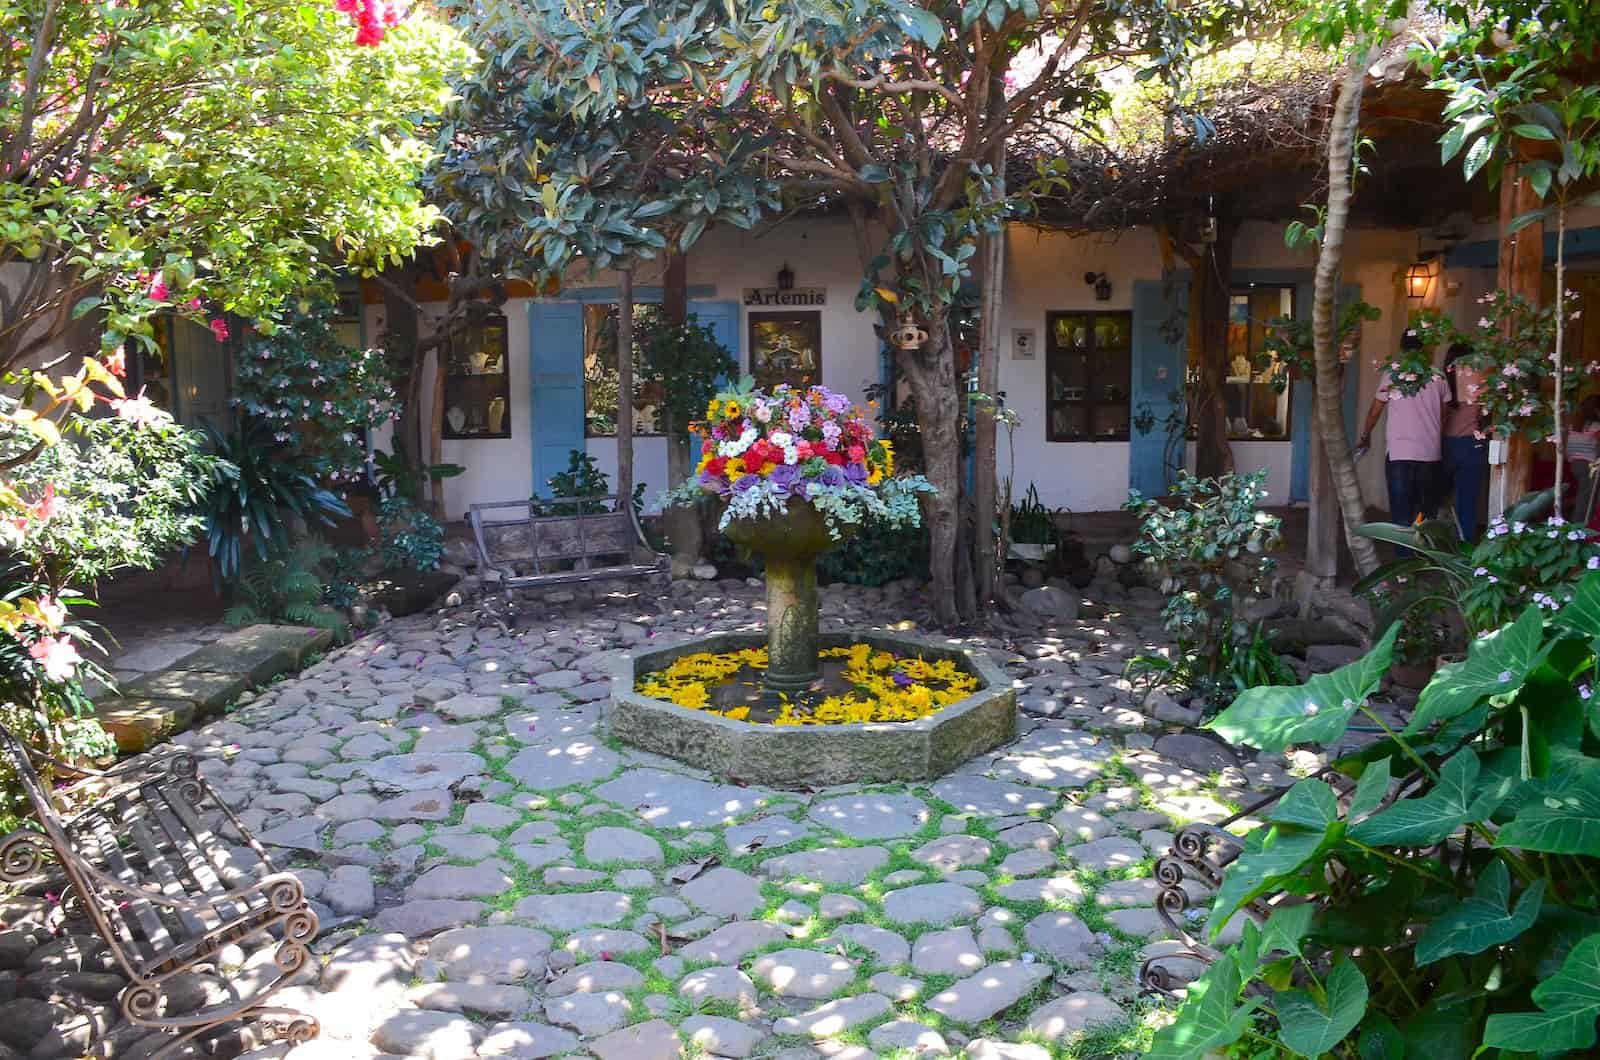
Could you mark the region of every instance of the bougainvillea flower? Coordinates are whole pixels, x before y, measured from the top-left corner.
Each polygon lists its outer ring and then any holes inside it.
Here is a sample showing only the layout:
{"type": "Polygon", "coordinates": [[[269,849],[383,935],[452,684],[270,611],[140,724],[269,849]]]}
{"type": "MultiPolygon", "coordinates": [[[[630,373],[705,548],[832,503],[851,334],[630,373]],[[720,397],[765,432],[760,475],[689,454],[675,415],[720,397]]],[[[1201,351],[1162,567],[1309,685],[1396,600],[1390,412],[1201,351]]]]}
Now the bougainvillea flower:
{"type": "Polygon", "coordinates": [[[77,649],[67,637],[45,637],[29,645],[29,655],[41,665],[48,679],[59,682],[66,681],[72,678],[80,659],[77,649]]]}

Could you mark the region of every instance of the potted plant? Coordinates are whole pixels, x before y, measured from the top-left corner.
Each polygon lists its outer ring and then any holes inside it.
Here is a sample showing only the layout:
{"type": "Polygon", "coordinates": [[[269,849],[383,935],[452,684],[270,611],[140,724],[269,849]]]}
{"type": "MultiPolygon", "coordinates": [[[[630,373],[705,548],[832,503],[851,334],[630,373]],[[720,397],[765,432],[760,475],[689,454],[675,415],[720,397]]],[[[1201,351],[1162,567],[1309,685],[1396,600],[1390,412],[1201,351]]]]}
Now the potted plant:
{"type": "Polygon", "coordinates": [[[1013,506],[1009,523],[1010,537],[1008,551],[1009,557],[1030,562],[1043,562],[1053,555],[1059,544],[1059,530],[1055,517],[1055,512],[1042,504],[1035,486],[1030,484],[1027,494],[1021,503],[1013,506]]]}

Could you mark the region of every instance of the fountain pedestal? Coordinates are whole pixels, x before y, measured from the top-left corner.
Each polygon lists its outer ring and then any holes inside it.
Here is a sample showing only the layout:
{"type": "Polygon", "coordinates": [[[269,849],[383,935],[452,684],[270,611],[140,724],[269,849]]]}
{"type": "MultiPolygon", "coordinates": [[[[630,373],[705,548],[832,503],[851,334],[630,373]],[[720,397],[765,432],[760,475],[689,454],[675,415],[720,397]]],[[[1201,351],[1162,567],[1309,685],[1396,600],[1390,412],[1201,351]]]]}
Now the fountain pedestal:
{"type": "Polygon", "coordinates": [[[820,679],[816,564],[819,556],[839,543],[830,536],[824,517],[808,502],[791,499],[784,515],[732,521],[725,530],[728,537],[736,543],[761,553],[765,556],[769,663],[764,685],[769,696],[790,695],[807,689],[820,679]]]}

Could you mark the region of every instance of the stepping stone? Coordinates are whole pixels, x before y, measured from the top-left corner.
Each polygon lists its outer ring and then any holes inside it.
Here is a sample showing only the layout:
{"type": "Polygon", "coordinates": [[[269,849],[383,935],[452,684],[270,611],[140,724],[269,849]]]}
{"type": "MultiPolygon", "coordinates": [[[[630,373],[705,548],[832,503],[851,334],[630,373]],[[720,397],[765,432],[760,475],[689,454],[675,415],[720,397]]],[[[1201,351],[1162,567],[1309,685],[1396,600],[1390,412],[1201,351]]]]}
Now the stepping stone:
{"type": "Polygon", "coordinates": [[[1073,876],[1067,875],[1018,880],[996,888],[996,893],[1004,900],[1018,902],[1039,902],[1075,904],[1087,897],[1087,893],[1073,876]]]}
{"type": "Polygon", "coordinates": [[[534,683],[541,689],[550,690],[569,689],[584,683],[584,678],[579,672],[572,670],[556,670],[538,674],[534,678],[534,683]]]}
{"type": "Polygon", "coordinates": [[[489,1060],[538,1060],[575,1051],[578,1047],[578,1038],[569,1031],[554,1028],[542,1023],[521,1021],[497,1023],[491,1027],[478,1047],[477,1056],[489,1060]]]}
{"type": "Polygon", "coordinates": [[[1113,869],[1133,867],[1144,861],[1148,856],[1142,845],[1136,841],[1125,837],[1113,836],[1067,848],[1065,852],[1070,859],[1083,867],[1094,871],[1103,872],[1113,869]]]}
{"type": "Polygon", "coordinates": [[[895,966],[903,964],[910,958],[911,946],[901,935],[883,928],[867,924],[847,924],[836,928],[832,933],[833,938],[850,942],[872,953],[877,963],[887,966],[895,966]]]}
{"type": "Polygon", "coordinates": [[[1005,829],[997,834],[996,839],[1002,846],[1014,850],[1028,848],[1047,850],[1053,849],[1059,844],[1060,836],[1053,826],[1043,822],[1029,822],[1005,829]]]}
{"type": "Polygon", "coordinates": [[[466,1017],[456,1014],[423,1010],[403,1010],[390,1016],[377,1026],[371,1036],[371,1042],[383,1051],[429,1060],[460,1060],[473,1054],[484,1033],[483,1029],[466,1017]]]}
{"type": "Polygon", "coordinates": [[[505,718],[503,724],[507,736],[521,744],[527,745],[567,741],[593,733],[597,719],[596,710],[576,706],[557,693],[540,693],[523,698],[522,710],[505,718]]]}
{"type": "Polygon", "coordinates": [[[692,1003],[714,1000],[736,1003],[741,1009],[754,1007],[758,997],[754,981],[740,969],[729,966],[721,966],[701,969],[684,977],[678,988],[679,995],[692,1003]]]}
{"type": "Polygon", "coordinates": [[[403,792],[415,791],[420,788],[448,788],[466,777],[482,773],[488,768],[483,756],[467,752],[446,752],[442,753],[411,753],[390,755],[374,761],[358,763],[358,768],[376,787],[403,792]]]}
{"type": "Polygon", "coordinates": [[[654,874],[650,870],[639,868],[621,870],[615,873],[614,882],[617,887],[627,890],[653,889],[656,883],[654,874]]]}
{"type": "Polygon", "coordinates": [[[1162,887],[1154,878],[1142,878],[1135,880],[1112,881],[1100,887],[1095,897],[1096,905],[1107,908],[1124,908],[1154,906],[1159,899],[1162,887]]]}
{"type": "Polygon", "coordinates": [[[1027,1022],[1027,1032],[1052,1044],[1074,1042],[1093,1028],[1124,1023],[1128,1020],[1122,1009],[1103,994],[1091,992],[1076,992],[1056,999],[1034,1010],[1027,1022]]]}
{"type": "Polygon", "coordinates": [[[703,1016],[697,1015],[683,1021],[679,1026],[679,1034],[706,1054],[741,1059],[751,1055],[766,1035],[758,1026],[752,1026],[737,1020],[719,1016],[703,1016]]]}
{"type": "Polygon", "coordinates": [[[1127,908],[1114,910],[1107,914],[1107,918],[1117,930],[1123,934],[1137,938],[1145,938],[1171,935],[1171,930],[1161,918],[1159,912],[1153,908],[1127,908]]]}
{"type": "Polygon", "coordinates": [[[627,954],[643,952],[651,948],[652,944],[641,935],[633,931],[609,929],[595,929],[577,933],[568,938],[563,947],[567,951],[591,958],[606,960],[611,955],[627,954]]]}
{"type": "Polygon", "coordinates": [[[532,973],[543,972],[552,939],[544,932],[520,927],[494,926],[457,928],[437,935],[429,945],[429,957],[440,964],[447,976],[454,979],[500,983],[515,983],[532,973]]]}
{"type": "Polygon", "coordinates": [[[809,826],[783,815],[772,815],[758,820],[729,827],[724,831],[724,838],[730,852],[736,857],[759,850],[771,850],[780,848],[802,840],[810,834],[809,826]]]}
{"type": "Polygon", "coordinates": [[[1006,928],[998,924],[989,924],[981,929],[977,937],[977,945],[986,954],[1000,954],[1004,956],[1015,956],[1019,949],[1015,939],[1006,928]]]}
{"type": "Polygon", "coordinates": [[[988,840],[975,836],[956,834],[941,837],[924,844],[911,852],[911,860],[924,864],[946,873],[962,870],[965,866],[986,864],[993,854],[993,846],[988,840]]]}
{"type": "Polygon", "coordinates": [[[440,865],[426,871],[405,890],[406,901],[426,899],[463,899],[497,897],[510,889],[514,881],[495,863],[488,862],[472,866],[440,865]]]}
{"type": "Polygon", "coordinates": [[[440,835],[435,833],[431,841],[451,858],[469,861],[478,861],[495,854],[499,849],[499,841],[491,836],[479,834],[457,835],[440,835]]]}
{"type": "Polygon", "coordinates": [[[607,961],[596,961],[580,965],[566,972],[548,984],[545,990],[548,997],[560,997],[575,993],[598,993],[610,990],[623,991],[642,985],[645,980],[642,974],[628,965],[607,961]]]}
{"type": "Polygon", "coordinates": [[[1062,809],[1052,816],[1050,823],[1061,835],[1070,841],[1084,842],[1098,839],[1111,834],[1116,830],[1114,824],[1095,810],[1074,806],[1070,806],[1062,809]]]}
{"type": "Polygon", "coordinates": [[[985,964],[985,959],[970,929],[963,927],[948,930],[929,932],[918,938],[913,949],[911,961],[913,968],[921,974],[959,976],[970,975],[985,964]]]}
{"type": "Polygon", "coordinates": [[[375,888],[371,871],[363,865],[345,865],[333,868],[329,880],[322,893],[321,900],[337,914],[343,916],[365,916],[375,908],[375,888]]]}
{"type": "Polygon", "coordinates": [[[679,889],[680,896],[702,911],[724,919],[749,917],[765,904],[760,885],[755,879],[738,870],[726,867],[717,867],[701,874],[679,889]]]}
{"type": "Polygon", "coordinates": [[[594,891],[530,896],[517,901],[513,915],[562,934],[586,927],[611,925],[621,922],[632,915],[632,898],[626,894],[612,891],[594,891]]]}
{"type": "Polygon", "coordinates": [[[943,925],[974,917],[982,912],[983,906],[978,894],[969,887],[951,883],[931,883],[890,891],[884,895],[883,908],[885,916],[891,921],[910,924],[921,923],[943,925]]]}
{"type": "Polygon", "coordinates": [[[492,830],[499,830],[516,824],[522,816],[519,812],[509,807],[490,802],[476,802],[468,805],[464,813],[463,822],[468,828],[492,830]]]}
{"type": "Polygon", "coordinates": [[[859,900],[851,896],[832,893],[826,893],[819,899],[818,908],[820,916],[827,920],[838,920],[865,913],[867,907],[859,900]]]}
{"type": "Polygon", "coordinates": [[[691,915],[691,909],[688,904],[676,896],[666,895],[660,895],[649,899],[646,903],[647,910],[658,915],[663,920],[672,921],[686,918],[691,915]]]}
{"type": "Polygon", "coordinates": [[[495,696],[461,693],[433,703],[433,709],[445,717],[457,721],[477,720],[497,715],[505,709],[499,697],[495,696]]]}
{"type": "Polygon", "coordinates": [[[868,1043],[873,1049],[883,1052],[898,1050],[920,1055],[943,1056],[949,1055],[950,1050],[943,1037],[933,1028],[911,1020],[896,1020],[875,1027],[868,1033],[868,1043]]]}
{"type": "Polygon", "coordinates": [[[1052,967],[1044,962],[1001,961],[988,965],[977,973],[959,981],[927,1002],[928,1008],[958,1023],[976,1024],[993,1017],[1009,1008],[1051,977],[1052,967]]]}
{"type": "Polygon", "coordinates": [[[577,994],[547,999],[543,1005],[544,1017],[553,1025],[574,1029],[581,1037],[588,1037],[617,1029],[625,1024],[633,1006],[622,993],[606,992],[597,994],[577,994]]]}
{"type": "Polygon", "coordinates": [[[967,1044],[965,1051],[966,1060],[1051,1060],[1051,1052],[1043,1046],[1031,1043],[1011,1042],[993,1039],[975,1039],[967,1044]]]}
{"type": "Polygon", "coordinates": [[[411,751],[415,753],[439,753],[471,751],[481,739],[474,728],[462,725],[440,726],[425,732],[412,744],[411,751]]]}
{"type": "Polygon", "coordinates": [[[571,859],[571,849],[563,842],[551,842],[547,843],[526,843],[514,845],[509,848],[511,855],[531,869],[537,869],[571,859]]]}
{"type": "Polygon", "coordinates": [[[921,996],[923,989],[923,981],[889,972],[874,974],[868,981],[873,990],[896,1001],[911,1001],[921,996]]]}
{"type": "Polygon", "coordinates": [[[605,872],[561,866],[545,869],[543,880],[547,886],[586,886],[601,882],[609,878],[605,872]]]}
{"type": "Polygon", "coordinates": [[[1060,861],[1054,852],[1028,848],[1009,854],[1001,863],[998,870],[1001,874],[1016,877],[1030,877],[1057,867],[1060,861]]]}
{"type": "Polygon", "coordinates": [[[428,936],[444,930],[468,925],[479,919],[489,908],[482,902],[444,899],[428,899],[407,902],[386,908],[379,912],[373,923],[374,930],[381,932],[399,932],[412,939],[428,936]]]}
{"type": "Polygon", "coordinates": [[[342,824],[335,830],[333,838],[336,846],[371,843],[383,838],[387,834],[385,829],[375,821],[367,819],[360,819],[342,824]]]}
{"type": "Polygon", "coordinates": [[[653,838],[628,828],[616,827],[599,827],[588,832],[584,838],[584,857],[592,863],[603,864],[664,865],[664,856],[659,843],[653,838]]]}
{"type": "Polygon", "coordinates": [[[453,810],[454,798],[447,789],[428,789],[398,796],[379,803],[369,816],[385,821],[415,822],[420,821],[441,821],[449,818],[453,810]]]}
{"type": "Polygon", "coordinates": [[[776,792],[760,788],[718,784],[659,770],[633,769],[593,790],[595,796],[629,810],[655,828],[691,829],[723,826],[731,820],[750,814],[777,796],[776,792]]]}
{"type": "Polygon", "coordinates": [[[771,991],[779,996],[820,1000],[831,997],[855,979],[856,967],[852,962],[836,955],[805,949],[785,949],[760,956],[752,967],[752,977],[766,984],[771,991]]]}
{"type": "Polygon", "coordinates": [[[409,940],[397,933],[362,935],[338,950],[322,968],[320,985],[323,990],[366,1000],[375,997],[391,998],[396,1004],[411,976],[415,963],[415,955],[409,940]]]}
{"type": "Polygon", "coordinates": [[[881,994],[868,993],[852,997],[831,1001],[801,1015],[785,1017],[776,1021],[773,1026],[774,1033],[782,1035],[802,1035],[814,1038],[832,1038],[849,1031],[862,1024],[879,1018],[892,1010],[891,1002],[881,994]]]}
{"type": "Polygon", "coordinates": [[[322,849],[320,833],[328,822],[318,818],[302,817],[258,834],[257,838],[265,845],[320,853],[322,849]]]}
{"type": "Polygon", "coordinates": [[[1029,947],[1071,968],[1083,968],[1092,964],[1092,958],[1104,951],[1101,943],[1082,921],[1072,913],[1061,911],[1042,913],[1028,922],[1023,931],[1024,940],[1029,947]]]}
{"type": "Polygon", "coordinates": [[[349,793],[339,795],[311,809],[311,813],[334,823],[341,823],[372,818],[375,814],[380,801],[373,796],[365,793],[349,793]]]}
{"type": "Polygon", "coordinates": [[[1215,739],[1194,733],[1178,733],[1161,737],[1154,745],[1155,753],[1202,774],[1215,773],[1238,765],[1237,756],[1229,747],[1215,739]]]}
{"type": "Polygon", "coordinates": [[[558,744],[524,748],[504,765],[505,772],[520,786],[537,791],[550,791],[571,786],[592,784],[609,776],[621,766],[621,759],[612,751],[591,740],[580,738],[558,744]]]}
{"type": "Polygon", "coordinates": [[[813,821],[858,840],[873,840],[897,838],[918,832],[928,820],[929,810],[924,802],[908,794],[874,792],[841,797],[814,804],[807,814],[813,821]]]}
{"type": "Polygon", "coordinates": [[[532,998],[522,987],[481,983],[444,982],[423,984],[409,989],[405,996],[406,1001],[418,1008],[450,1012],[470,1012],[503,1019],[526,1015],[531,1008],[532,998]]]}
{"type": "Polygon", "coordinates": [[[1052,809],[1059,799],[1054,793],[981,777],[958,776],[944,779],[932,785],[931,790],[936,797],[954,806],[960,811],[982,817],[999,817],[1052,809]]]}
{"type": "Polygon", "coordinates": [[[888,851],[878,845],[846,848],[827,848],[801,851],[769,859],[762,866],[762,871],[769,877],[776,879],[799,877],[827,885],[860,886],[873,871],[887,863],[889,856],[888,851]]]}
{"type": "Polygon", "coordinates": [[[590,1043],[588,1049],[600,1060],[677,1060],[682,1054],[682,1045],[672,1025],[664,1020],[656,1019],[614,1031],[590,1043]]]}
{"type": "Polygon", "coordinates": [[[997,778],[1053,789],[1081,789],[1100,777],[1115,749],[1110,742],[1086,732],[1056,727],[1040,727],[1005,748],[1004,753],[990,768],[997,778]]]}

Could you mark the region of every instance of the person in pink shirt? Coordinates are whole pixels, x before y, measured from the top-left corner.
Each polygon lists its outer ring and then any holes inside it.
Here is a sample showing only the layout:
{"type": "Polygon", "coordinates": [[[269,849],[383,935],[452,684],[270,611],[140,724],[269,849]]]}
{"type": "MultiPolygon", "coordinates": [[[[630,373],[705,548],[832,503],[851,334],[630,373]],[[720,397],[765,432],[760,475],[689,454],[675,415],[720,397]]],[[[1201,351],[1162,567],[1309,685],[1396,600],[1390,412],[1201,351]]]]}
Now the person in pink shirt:
{"type": "MultiPolygon", "coordinates": [[[[1437,486],[1441,472],[1443,411],[1449,395],[1445,381],[1435,376],[1410,397],[1397,389],[1387,369],[1382,375],[1358,445],[1364,449],[1370,447],[1372,431],[1387,410],[1388,416],[1386,431],[1386,481],[1390,505],[1390,522],[1408,527],[1420,517],[1430,518],[1434,515],[1437,486]]],[[[1415,351],[1422,348],[1421,339],[1409,330],[1402,338],[1402,349],[1415,351]]]]}
{"type": "Polygon", "coordinates": [[[1477,394],[1482,381],[1480,375],[1461,362],[1473,353],[1472,346],[1456,342],[1449,348],[1443,366],[1448,391],[1443,424],[1443,483],[1447,495],[1453,491],[1453,506],[1461,539],[1469,544],[1476,541],[1480,527],[1479,512],[1488,472],[1488,442],[1484,430],[1482,410],[1477,401],[1477,394]]]}

